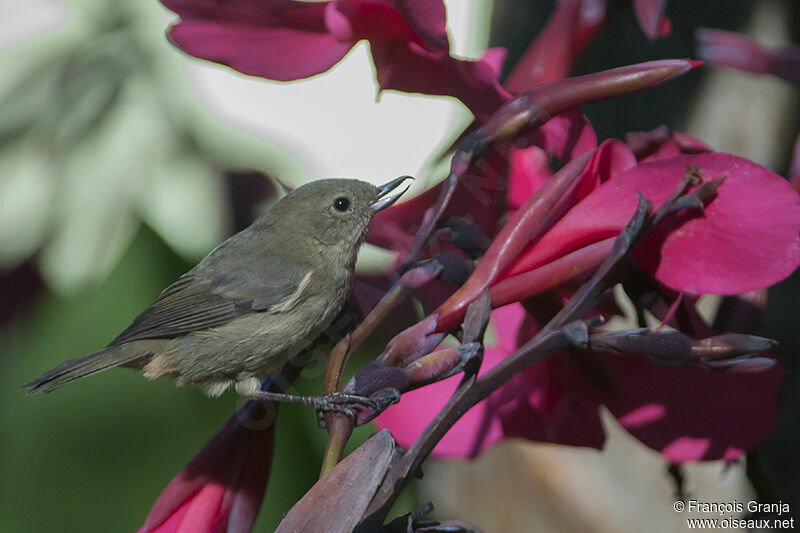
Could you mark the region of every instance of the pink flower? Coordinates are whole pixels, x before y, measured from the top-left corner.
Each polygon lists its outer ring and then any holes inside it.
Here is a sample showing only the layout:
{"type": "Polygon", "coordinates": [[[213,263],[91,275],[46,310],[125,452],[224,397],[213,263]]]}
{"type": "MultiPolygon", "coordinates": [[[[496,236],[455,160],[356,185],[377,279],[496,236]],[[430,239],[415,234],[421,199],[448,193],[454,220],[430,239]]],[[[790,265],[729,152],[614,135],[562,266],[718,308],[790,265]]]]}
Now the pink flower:
{"type": "MultiPolygon", "coordinates": [[[[633,214],[638,190],[657,207],[666,199],[689,168],[697,168],[704,180],[725,178],[716,198],[705,210],[701,217],[684,211],[641,244],[634,255],[641,267],[670,289],[695,293],[737,294],[776,283],[791,274],[800,263],[800,199],[785,180],[767,169],[745,159],[722,153],[683,154],[638,162],[633,152],[621,142],[610,139],[601,145],[582,171],[568,200],[568,210],[545,234],[516,253],[513,248],[496,242],[503,258],[493,256],[491,247],[483,261],[501,261],[484,272],[492,272],[488,278],[477,274],[437,311],[437,331],[445,331],[458,322],[471,298],[463,299],[465,294],[478,295],[484,286],[491,286],[494,305],[498,306],[531,296],[590,270],[601,261],[612,242],[633,214]]],[[[537,207],[529,200],[519,211],[537,207]]],[[[512,184],[511,190],[519,190],[520,186],[512,184]]]]}
{"type": "MultiPolygon", "coordinates": [[[[544,442],[601,448],[605,440],[598,409],[604,404],[623,426],[641,441],[674,462],[721,459],[732,460],[761,443],[777,427],[777,393],[782,377],[781,366],[765,372],[748,374],[712,372],[696,368],[667,368],[654,365],[645,358],[635,355],[613,355],[584,352],[568,352],[556,354],[531,366],[466,413],[436,446],[435,455],[447,457],[472,458],[505,438],[512,437],[544,442]]],[[[461,376],[454,377],[404,394],[399,404],[391,407],[375,420],[378,426],[390,429],[401,446],[409,446],[452,394],[461,376]]],[[[536,333],[539,328],[518,302],[493,310],[491,326],[493,341],[486,346],[481,374],[490,369],[536,333]]]]}
{"type": "Polygon", "coordinates": [[[162,533],[190,532],[195,533],[245,533],[250,531],[260,509],[270,471],[273,449],[274,421],[274,408],[267,418],[261,406],[249,401],[233,415],[204,447],[168,485],[156,501],[139,533],[157,532],[162,533]]]}
{"type": "Polygon", "coordinates": [[[226,65],[245,74],[281,81],[297,80],[325,72],[339,62],[358,41],[368,39],[380,88],[457,97],[479,117],[484,118],[510,96],[499,84],[498,77],[504,54],[502,49],[491,49],[478,62],[452,58],[446,28],[446,14],[442,0],[335,0],[327,2],[305,2],[290,0],[230,0],[223,3],[210,0],[162,0],[165,6],[180,15],[181,19],[169,32],[176,45],[191,55],[226,65]]]}
{"type": "MultiPolygon", "coordinates": [[[[567,203],[564,214],[544,234],[525,245],[527,231],[503,228],[468,282],[425,320],[393,339],[387,352],[422,349],[428,340],[458,324],[468,303],[488,285],[492,298],[495,341],[487,345],[482,371],[488,370],[538,331],[539,325],[515,302],[554,288],[570,293],[568,281],[587,275],[600,263],[635,208],[637,190],[658,207],[690,168],[706,180],[725,179],[703,214],[682,212],[668,220],[638,246],[633,255],[639,265],[669,292],[735,294],[767,286],[789,276],[800,264],[800,197],[783,178],[750,161],[727,154],[704,152],[705,145],[687,136],[661,131],[650,134],[650,143],[639,143],[641,162],[627,145],[615,140],[605,141],[580,170],[562,201],[567,203]]],[[[596,409],[605,404],[623,425],[646,444],[664,453],[670,460],[732,459],[761,442],[777,424],[776,395],[782,369],[749,375],[713,373],[697,368],[661,369],[640,356],[560,353],[530,367],[466,414],[440,444],[437,453],[471,457],[503,437],[514,436],[549,442],[600,447],[604,437],[596,409]]],[[[413,440],[453,390],[454,379],[405,394],[400,402],[378,418],[378,424],[389,428],[403,445],[413,440]]],[[[537,195],[520,198],[543,188],[543,174],[548,173],[537,148],[520,165],[512,166],[509,204],[519,206],[506,225],[528,224],[537,195]]],[[[569,165],[551,180],[564,179],[569,165]]]]}
{"type": "Polygon", "coordinates": [[[675,290],[696,293],[737,294],[776,283],[791,274],[800,263],[800,246],[797,235],[800,224],[800,200],[783,178],[752,162],[729,154],[714,153],[683,155],[636,164],[633,154],[617,141],[605,141],[594,161],[610,150],[620,150],[612,159],[618,166],[606,175],[595,172],[601,183],[581,200],[546,234],[515,261],[508,271],[508,276],[517,275],[618,234],[634,211],[637,190],[657,206],[663,202],[689,167],[699,168],[705,180],[725,178],[716,198],[706,209],[702,217],[686,214],[676,218],[668,229],[646,240],[637,251],[636,257],[645,269],[653,273],[656,279],[675,290]]]}

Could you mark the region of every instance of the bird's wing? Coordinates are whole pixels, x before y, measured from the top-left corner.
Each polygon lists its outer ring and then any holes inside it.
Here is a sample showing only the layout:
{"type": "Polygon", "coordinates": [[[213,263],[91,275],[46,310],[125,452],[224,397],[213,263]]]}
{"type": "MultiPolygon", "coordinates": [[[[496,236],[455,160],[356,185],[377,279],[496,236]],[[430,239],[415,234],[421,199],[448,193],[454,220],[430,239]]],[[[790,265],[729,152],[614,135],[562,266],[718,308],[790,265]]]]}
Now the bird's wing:
{"type": "Polygon", "coordinates": [[[112,346],[135,340],[158,338],[171,338],[195,331],[221,326],[246,314],[271,310],[279,311],[288,309],[298,301],[310,278],[310,270],[296,264],[287,264],[281,269],[265,269],[277,275],[265,279],[243,273],[238,275],[224,274],[209,278],[192,271],[186,274],[164,290],[153,303],[134,319],[133,323],[109,344],[112,346]]]}

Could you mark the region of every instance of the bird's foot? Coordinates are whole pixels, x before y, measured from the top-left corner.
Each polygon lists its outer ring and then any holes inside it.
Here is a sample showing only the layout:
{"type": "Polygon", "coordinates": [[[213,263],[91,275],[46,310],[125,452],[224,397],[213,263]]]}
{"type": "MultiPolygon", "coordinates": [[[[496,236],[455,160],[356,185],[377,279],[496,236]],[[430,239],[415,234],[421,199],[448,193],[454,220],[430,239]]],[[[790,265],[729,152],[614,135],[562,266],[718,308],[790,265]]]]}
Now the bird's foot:
{"type": "MultiPolygon", "coordinates": [[[[369,396],[365,396],[360,394],[345,392],[335,392],[318,398],[325,400],[334,405],[356,404],[371,408],[377,412],[381,412],[390,406],[400,401],[400,393],[397,389],[391,388],[385,388],[375,392],[369,396]]],[[[317,407],[321,410],[325,410],[325,407],[317,407]]]]}
{"type": "Polygon", "coordinates": [[[249,395],[248,398],[260,401],[267,401],[297,403],[312,407],[321,412],[341,412],[354,419],[356,415],[349,406],[356,405],[361,405],[372,409],[379,413],[393,404],[398,402],[400,398],[400,392],[392,388],[386,388],[378,391],[369,396],[345,392],[336,392],[321,396],[306,396],[278,393],[266,391],[257,391],[249,395]]]}

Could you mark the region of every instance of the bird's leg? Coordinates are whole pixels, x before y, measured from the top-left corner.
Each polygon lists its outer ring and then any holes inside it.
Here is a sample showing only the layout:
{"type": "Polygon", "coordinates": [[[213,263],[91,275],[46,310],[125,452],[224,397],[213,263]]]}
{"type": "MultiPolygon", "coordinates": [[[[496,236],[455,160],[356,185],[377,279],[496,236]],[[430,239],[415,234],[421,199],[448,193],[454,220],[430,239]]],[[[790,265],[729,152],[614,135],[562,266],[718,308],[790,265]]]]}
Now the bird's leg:
{"type": "Polygon", "coordinates": [[[400,401],[400,391],[394,388],[385,388],[377,391],[369,396],[348,392],[335,392],[319,397],[338,404],[347,403],[352,403],[362,405],[371,408],[377,412],[381,412],[390,406],[400,401]]]}
{"type": "Polygon", "coordinates": [[[321,396],[307,396],[278,393],[266,391],[258,391],[249,395],[248,398],[261,401],[268,401],[298,403],[315,408],[320,411],[332,411],[345,413],[349,416],[354,416],[352,411],[345,406],[349,404],[359,404],[373,409],[377,412],[381,412],[391,405],[398,402],[400,398],[400,393],[397,389],[387,388],[378,391],[369,396],[345,392],[335,392],[321,396]]]}
{"type": "Polygon", "coordinates": [[[259,401],[265,401],[285,403],[297,403],[314,408],[319,411],[331,411],[340,412],[351,418],[355,416],[352,411],[340,403],[336,403],[327,401],[325,396],[306,396],[272,392],[266,391],[258,391],[248,395],[247,398],[259,401]]]}

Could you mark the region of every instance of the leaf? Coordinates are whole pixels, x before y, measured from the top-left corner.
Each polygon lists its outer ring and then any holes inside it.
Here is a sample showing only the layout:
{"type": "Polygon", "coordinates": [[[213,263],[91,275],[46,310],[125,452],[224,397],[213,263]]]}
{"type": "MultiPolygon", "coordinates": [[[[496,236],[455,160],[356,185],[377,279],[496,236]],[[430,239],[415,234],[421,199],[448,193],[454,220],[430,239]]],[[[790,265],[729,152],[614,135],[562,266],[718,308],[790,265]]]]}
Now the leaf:
{"type": "Polygon", "coordinates": [[[387,429],[377,433],[353,452],[313,486],[300,501],[295,504],[277,528],[276,533],[283,533],[307,531],[345,532],[350,533],[361,519],[395,455],[395,441],[387,429]]]}

